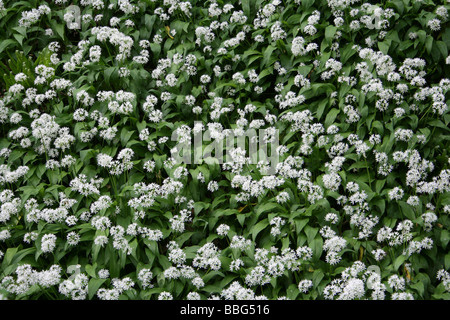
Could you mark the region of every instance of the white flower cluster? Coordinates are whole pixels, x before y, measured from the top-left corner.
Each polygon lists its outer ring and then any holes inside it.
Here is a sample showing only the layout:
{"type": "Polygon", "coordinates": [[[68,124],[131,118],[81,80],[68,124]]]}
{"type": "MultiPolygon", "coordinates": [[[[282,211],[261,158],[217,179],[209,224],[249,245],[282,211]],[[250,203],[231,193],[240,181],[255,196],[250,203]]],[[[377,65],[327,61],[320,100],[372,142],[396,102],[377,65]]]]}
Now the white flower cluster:
{"type": "Polygon", "coordinates": [[[269,283],[272,279],[280,277],[289,272],[293,272],[298,271],[302,263],[311,259],[313,254],[311,248],[305,246],[297,248],[296,250],[288,248],[284,249],[280,254],[276,254],[277,248],[271,251],[261,248],[255,248],[255,259],[257,264],[245,278],[245,282],[249,287],[258,286],[262,286],[269,283]]]}
{"type": "Polygon", "coordinates": [[[324,296],[326,299],[349,300],[361,300],[366,298],[366,295],[370,294],[370,298],[374,300],[384,300],[386,293],[386,286],[381,281],[380,274],[368,269],[365,264],[359,261],[355,261],[352,266],[345,269],[341,274],[341,278],[333,279],[331,283],[324,288],[324,296]]]}
{"type": "Polygon", "coordinates": [[[130,171],[133,167],[133,163],[131,160],[134,155],[134,151],[129,148],[124,148],[119,152],[117,156],[117,160],[114,160],[113,157],[103,153],[99,153],[97,156],[97,164],[103,168],[107,168],[109,173],[115,176],[120,175],[126,171],[130,171]]]}
{"type": "Polygon", "coordinates": [[[128,277],[124,277],[123,279],[115,278],[111,279],[112,284],[113,288],[111,289],[101,288],[97,290],[97,297],[101,300],[119,300],[119,296],[125,291],[129,290],[133,288],[135,284],[133,280],[132,279],[128,277]]]}
{"type": "MultiPolygon", "coordinates": [[[[51,10],[49,6],[45,4],[44,4],[37,7],[39,8],[34,8],[28,11],[22,11],[21,17],[19,20],[19,26],[28,27],[29,27],[39,21],[42,15],[50,14],[51,10]]],[[[3,6],[3,1],[1,6],[2,8],[3,6]]]]}
{"type": "Polygon", "coordinates": [[[44,288],[48,288],[56,285],[60,283],[61,279],[61,274],[62,270],[60,266],[55,264],[51,266],[48,270],[38,271],[33,268],[30,264],[22,264],[16,268],[15,273],[16,277],[12,276],[7,276],[3,278],[0,284],[0,287],[8,292],[18,295],[25,294],[35,285],[38,285],[44,288]]]}
{"type": "Polygon", "coordinates": [[[0,223],[5,223],[9,221],[12,217],[18,214],[21,208],[21,203],[20,198],[14,197],[14,195],[12,191],[7,189],[8,190],[3,190],[0,194],[0,223]]]}
{"type": "Polygon", "coordinates": [[[67,280],[62,281],[59,285],[59,292],[72,300],[86,300],[88,293],[88,284],[89,278],[84,274],[80,273],[75,275],[73,279],[67,280]]]}

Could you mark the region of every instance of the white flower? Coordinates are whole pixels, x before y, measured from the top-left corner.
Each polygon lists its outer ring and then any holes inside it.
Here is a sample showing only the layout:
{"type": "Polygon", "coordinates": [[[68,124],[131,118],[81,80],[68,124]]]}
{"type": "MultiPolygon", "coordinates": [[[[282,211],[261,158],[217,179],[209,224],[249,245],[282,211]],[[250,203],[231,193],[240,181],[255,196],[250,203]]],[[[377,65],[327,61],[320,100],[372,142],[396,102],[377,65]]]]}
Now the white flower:
{"type": "Polygon", "coordinates": [[[227,235],[229,230],[230,230],[230,227],[229,226],[225,224],[221,224],[216,230],[217,234],[221,236],[225,236],[227,235]]]}
{"type": "Polygon", "coordinates": [[[56,236],[53,234],[47,234],[43,236],[41,240],[41,248],[42,252],[47,253],[53,252],[56,246],[56,236]]]}
{"type": "Polygon", "coordinates": [[[213,180],[209,182],[207,186],[208,191],[213,192],[217,191],[219,188],[218,182],[213,180]]]}
{"type": "Polygon", "coordinates": [[[173,300],[173,297],[171,293],[166,291],[162,292],[158,295],[158,300],[173,300]]]}
{"type": "Polygon", "coordinates": [[[427,23],[427,26],[433,31],[439,31],[441,27],[440,23],[442,22],[439,19],[435,18],[434,19],[430,19],[427,23]]]}
{"type": "Polygon", "coordinates": [[[310,280],[305,280],[307,279],[300,281],[298,285],[298,288],[300,292],[307,293],[312,286],[313,286],[313,282],[310,280]]]}
{"type": "Polygon", "coordinates": [[[390,200],[401,200],[403,198],[404,192],[400,187],[394,187],[389,193],[388,195],[390,200]]]}

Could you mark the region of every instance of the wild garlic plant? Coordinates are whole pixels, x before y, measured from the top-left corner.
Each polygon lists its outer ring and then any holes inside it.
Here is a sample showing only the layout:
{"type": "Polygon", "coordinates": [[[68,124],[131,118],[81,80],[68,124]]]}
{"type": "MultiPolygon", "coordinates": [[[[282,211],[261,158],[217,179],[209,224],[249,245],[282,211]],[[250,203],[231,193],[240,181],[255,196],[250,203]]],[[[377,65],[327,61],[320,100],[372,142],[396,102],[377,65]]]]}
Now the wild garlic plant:
{"type": "Polygon", "coordinates": [[[277,299],[376,299],[449,299],[450,172],[449,125],[450,54],[449,1],[394,1],[370,3],[359,0],[244,0],[215,1],[149,0],[14,1],[0,0],[0,297],[4,299],[138,300],[277,299]]]}

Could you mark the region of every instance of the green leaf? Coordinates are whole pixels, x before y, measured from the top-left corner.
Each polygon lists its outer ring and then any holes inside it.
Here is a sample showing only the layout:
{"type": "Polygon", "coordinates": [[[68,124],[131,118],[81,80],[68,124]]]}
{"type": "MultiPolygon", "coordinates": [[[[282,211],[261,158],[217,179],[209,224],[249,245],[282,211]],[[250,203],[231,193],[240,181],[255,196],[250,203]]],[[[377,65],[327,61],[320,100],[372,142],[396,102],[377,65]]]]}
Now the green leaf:
{"type": "Polygon", "coordinates": [[[310,246],[313,251],[313,258],[315,259],[319,259],[322,253],[323,249],[323,240],[322,238],[318,233],[315,238],[310,245],[310,246]]]}
{"type": "Polygon", "coordinates": [[[89,163],[91,158],[93,158],[95,154],[95,150],[93,149],[86,149],[88,150],[84,150],[80,151],[80,160],[87,164],[89,163]]]}
{"type": "Polygon", "coordinates": [[[255,241],[256,238],[259,233],[263,230],[269,226],[269,221],[266,219],[263,220],[259,222],[251,228],[251,233],[253,241],[255,241]]]}
{"type": "Polygon", "coordinates": [[[123,146],[126,146],[128,141],[129,141],[134,132],[135,131],[130,131],[126,128],[124,128],[121,130],[121,134],[120,136],[121,142],[123,146]]]}
{"type": "Polygon", "coordinates": [[[300,4],[305,8],[303,9],[308,9],[310,7],[314,4],[314,0],[304,0],[300,2],[302,3],[300,4]]]}
{"type": "Polygon", "coordinates": [[[308,243],[311,244],[312,244],[315,238],[315,237],[319,230],[318,228],[312,227],[308,225],[307,224],[304,228],[304,231],[307,237],[308,243]]]}
{"type": "Polygon", "coordinates": [[[312,279],[314,287],[316,287],[317,288],[320,284],[325,275],[324,274],[322,270],[319,269],[314,271],[312,279]]]}
{"type": "Polygon", "coordinates": [[[18,43],[15,40],[11,39],[5,39],[0,42],[0,53],[2,53],[8,46],[18,43]]]}
{"type": "Polygon", "coordinates": [[[15,248],[9,248],[7,249],[5,254],[4,255],[2,264],[2,268],[4,268],[10,264],[14,256],[18,250],[18,247],[13,247],[15,248]]]}
{"type": "Polygon", "coordinates": [[[18,34],[13,34],[14,37],[20,45],[21,47],[23,43],[23,40],[26,38],[22,35],[18,34]]]}
{"type": "Polygon", "coordinates": [[[129,185],[131,186],[142,181],[145,177],[145,175],[141,173],[134,173],[130,175],[129,181],[129,185]]]}
{"type": "Polygon", "coordinates": [[[299,293],[298,286],[294,284],[292,284],[288,287],[287,292],[287,298],[291,300],[295,300],[297,297],[299,293]]]}
{"type": "Polygon", "coordinates": [[[335,120],[340,111],[340,110],[336,108],[332,108],[328,113],[324,122],[325,129],[326,128],[327,128],[334,123],[335,120]]]}
{"type": "Polygon", "coordinates": [[[245,15],[249,20],[252,20],[254,17],[256,9],[256,1],[254,0],[243,0],[241,1],[242,5],[242,8],[245,15]]]}
{"type": "Polygon", "coordinates": [[[341,57],[340,61],[344,64],[350,59],[350,57],[356,54],[356,50],[354,50],[352,45],[351,43],[342,48],[341,57]]]}
{"type": "Polygon", "coordinates": [[[91,278],[88,283],[88,294],[89,300],[91,300],[97,292],[98,290],[106,280],[107,279],[101,279],[91,278]]]}
{"type": "Polygon", "coordinates": [[[146,28],[147,28],[150,33],[151,33],[154,27],[156,20],[157,16],[155,15],[145,14],[144,20],[146,28]]]}
{"type": "Polygon", "coordinates": [[[15,254],[13,259],[11,262],[11,264],[17,264],[21,262],[23,258],[27,256],[28,255],[35,253],[36,249],[35,247],[33,247],[29,248],[23,249],[18,252],[15,254]]]}
{"type": "Polygon", "coordinates": [[[383,54],[387,55],[390,47],[390,43],[384,42],[378,42],[378,47],[383,54]]]}
{"type": "Polygon", "coordinates": [[[264,51],[263,55],[263,59],[261,64],[261,68],[263,68],[272,65],[275,61],[275,59],[272,59],[271,60],[273,51],[276,50],[276,47],[269,45],[264,51]]]}
{"type": "Polygon", "coordinates": [[[415,220],[416,218],[414,211],[414,209],[404,201],[398,201],[398,203],[402,212],[404,216],[410,220],[415,220]]]}
{"type": "Polygon", "coordinates": [[[161,50],[161,45],[157,43],[151,43],[150,46],[150,48],[152,52],[156,59],[157,58],[158,58],[160,54],[161,50]]]}
{"type": "Polygon", "coordinates": [[[404,255],[401,255],[397,257],[394,262],[394,270],[398,270],[398,269],[408,258],[408,257],[404,255]]]}
{"type": "Polygon", "coordinates": [[[64,32],[64,23],[60,23],[55,20],[51,20],[51,22],[52,30],[56,31],[56,34],[63,40],[65,39],[64,32]]]}
{"type": "Polygon", "coordinates": [[[433,37],[429,36],[426,39],[426,44],[425,42],[426,49],[428,54],[431,54],[433,46],[433,37]]]}
{"type": "Polygon", "coordinates": [[[376,129],[378,134],[383,135],[384,131],[384,126],[380,121],[376,120],[372,122],[372,128],[376,129]]]}
{"type": "Polygon", "coordinates": [[[439,51],[442,59],[446,59],[448,56],[448,49],[446,43],[442,41],[436,41],[435,44],[439,51]]]}
{"type": "Polygon", "coordinates": [[[96,270],[97,263],[95,263],[92,265],[89,264],[85,265],[85,270],[88,275],[93,278],[95,278],[97,277],[96,270]]]}
{"type": "Polygon", "coordinates": [[[117,67],[109,67],[104,70],[104,79],[106,83],[106,84],[110,85],[111,81],[115,80],[114,79],[113,74],[117,74],[117,67]]]}
{"type": "Polygon", "coordinates": [[[330,25],[325,28],[325,38],[329,44],[330,43],[331,43],[335,34],[337,30],[337,27],[333,25],[330,25]]]}
{"type": "Polygon", "coordinates": [[[446,270],[450,269],[450,253],[447,253],[445,256],[444,265],[446,270]]]}
{"type": "Polygon", "coordinates": [[[448,243],[450,240],[450,232],[447,230],[443,229],[441,232],[440,239],[442,245],[444,249],[447,247],[448,243]]]}
{"type": "Polygon", "coordinates": [[[320,120],[325,110],[329,103],[329,100],[325,99],[319,103],[316,113],[318,119],[320,120]]]}
{"type": "Polygon", "coordinates": [[[410,285],[410,287],[416,290],[417,290],[417,291],[421,297],[423,297],[425,289],[423,282],[420,281],[416,283],[410,285]]]}
{"type": "Polygon", "coordinates": [[[13,150],[8,158],[9,162],[11,163],[20,158],[22,158],[23,154],[25,154],[25,151],[17,150],[13,150]]]}
{"type": "Polygon", "coordinates": [[[246,215],[244,214],[237,214],[237,219],[240,224],[243,228],[244,225],[244,222],[246,218],[246,215]]]}
{"type": "Polygon", "coordinates": [[[295,221],[296,231],[298,235],[308,223],[309,222],[309,218],[305,218],[307,219],[303,219],[297,220],[295,221]]]}
{"type": "MultiPolygon", "coordinates": [[[[278,203],[270,202],[265,203],[265,204],[257,206],[257,207],[255,210],[256,215],[259,216],[263,213],[264,213],[269,211],[274,212],[274,209],[280,209],[282,208],[278,203]]],[[[278,211],[280,210],[275,210],[278,211]]]]}
{"type": "Polygon", "coordinates": [[[441,120],[435,119],[432,120],[427,122],[428,125],[433,127],[437,127],[445,130],[446,131],[450,131],[450,128],[444,124],[441,120]]]}
{"type": "Polygon", "coordinates": [[[383,189],[384,186],[386,182],[386,179],[379,179],[381,180],[377,180],[375,185],[375,189],[376,193],[380,194],[383,189]]]}

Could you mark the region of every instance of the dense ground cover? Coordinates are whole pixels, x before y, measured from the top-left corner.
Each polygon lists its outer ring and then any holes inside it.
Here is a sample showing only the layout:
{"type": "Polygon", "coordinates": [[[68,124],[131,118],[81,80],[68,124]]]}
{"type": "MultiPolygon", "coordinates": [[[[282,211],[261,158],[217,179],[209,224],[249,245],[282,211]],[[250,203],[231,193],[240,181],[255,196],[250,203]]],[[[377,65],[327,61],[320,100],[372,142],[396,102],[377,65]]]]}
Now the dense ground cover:
{"type": "MultiPolygon", "coordinates": [[[[158,0],[0,1],[0,296],[10,299],[450,299],[449,215],[450,211],[449,127],[450,49],[449,1],[436,1],[280,0],[200,1],[158,0]],[[222,146],[231,156],[221,163],[206,155],[194,164],[176,158],[180,141],[191,142],[194,134],[209,132],[211,140],[243,135],[251,129],[262,131],[258,141],[272,146],[270,153],[276,156],[275,171],[267,170],[272,163],[251,160],[248,147],[222,146]]],[[[203,139],[204,153],[210,152],[211,142],[203,139]]]]}

